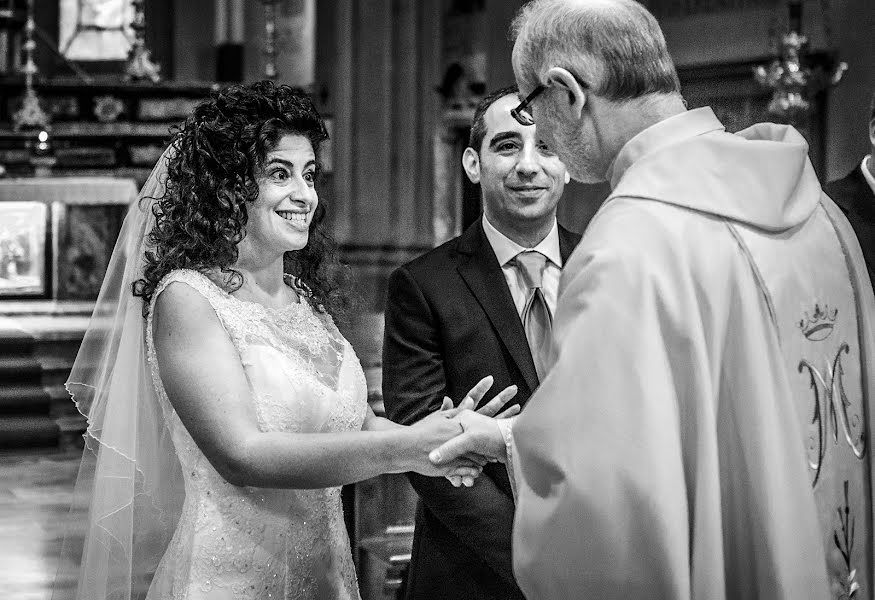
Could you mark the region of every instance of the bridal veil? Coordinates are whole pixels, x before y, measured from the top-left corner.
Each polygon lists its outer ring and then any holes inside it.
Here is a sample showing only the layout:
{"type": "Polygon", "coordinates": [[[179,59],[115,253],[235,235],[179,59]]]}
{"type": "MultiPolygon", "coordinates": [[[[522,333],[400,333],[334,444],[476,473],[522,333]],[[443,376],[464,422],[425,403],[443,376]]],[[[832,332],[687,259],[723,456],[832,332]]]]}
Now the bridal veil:
{"type": "Polygon", "coordinates": [[[55,587],[55,599],[76,584],[76,600],[128,600],[145,598],[152,575],[174,532],[184,498],[181,469],[152,382],[146,356],[143,299],[132,294],[132,284],[143,276],[144,258],[150,232],[155,222],[152,206],[164,195],[168,161],[174,151],[172,143],[160,158],[128,212],[116,244],[92,316],[66,386],[80,412],[87,418],[85,445],[55,587]]]}

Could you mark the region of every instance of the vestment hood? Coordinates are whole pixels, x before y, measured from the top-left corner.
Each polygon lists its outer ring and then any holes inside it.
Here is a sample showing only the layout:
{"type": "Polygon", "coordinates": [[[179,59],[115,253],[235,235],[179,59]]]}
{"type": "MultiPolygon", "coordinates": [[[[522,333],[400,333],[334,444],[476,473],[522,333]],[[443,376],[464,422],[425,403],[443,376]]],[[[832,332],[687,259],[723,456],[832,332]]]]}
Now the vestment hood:
{"type": "Polygon", "coordinates": [[[688,208],[771,231],[783,231],[803,223],[812,213],[820,201],[822,189],[808,156],[808,144],[799,132],[790,126],[765,123],[755,125],[735,134],[727,133],[710,108],[700,108],[671,117],[638,134],[623,147],[608,172],[613,190],[608,200],[618,197],[636,197],[658,201],[688,208]]]}

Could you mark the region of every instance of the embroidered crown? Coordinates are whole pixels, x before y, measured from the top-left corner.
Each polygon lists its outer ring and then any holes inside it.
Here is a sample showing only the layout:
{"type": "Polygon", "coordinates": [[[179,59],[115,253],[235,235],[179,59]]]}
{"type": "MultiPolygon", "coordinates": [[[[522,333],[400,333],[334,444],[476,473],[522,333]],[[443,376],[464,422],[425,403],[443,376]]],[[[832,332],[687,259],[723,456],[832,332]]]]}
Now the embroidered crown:
{"type": "Polygon", "coordinates": [[[806,312],[803,317],[798,323],[799,328],[807,339],[814,341],[821,341],[827,338],[832,332],[837,315],[839,309],[835,308],[831,309],[828,304],[821,305],[817,302],[811,315],[806,312]]]}

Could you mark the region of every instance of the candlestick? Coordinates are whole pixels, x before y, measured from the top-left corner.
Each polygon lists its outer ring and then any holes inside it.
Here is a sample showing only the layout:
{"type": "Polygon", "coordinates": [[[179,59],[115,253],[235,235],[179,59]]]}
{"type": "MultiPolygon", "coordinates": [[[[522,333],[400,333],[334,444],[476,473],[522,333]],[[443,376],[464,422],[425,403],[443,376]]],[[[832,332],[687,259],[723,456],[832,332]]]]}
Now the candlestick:
{"type": "Polygon", "coordinates": [[[134,38],[125,69],[125,79],[135,81],[147,79],[157,84],[161,79],[160,72],[160,65],[151,60],[150,51],[146,48],[145,37],[145,13],[144,6],[145,0],[132,0],[134,11],[134,16],[131,26],[134,32],[134,38]]]}
{"type": "Polygon", "coordinates": [[[788,0],[789,28],[792,33],[794,31],[800,34],[802,33],[802,15],[803,5],[801,0],[788,0]]]}
{"type": "Polygon", "coordinates": [[[264,73],[266,78],[271,79],[275,79],[277,75],[276,62],[276,12],[275,10],[278,0],[263,0],[265,20],[265,37],[264,44],[265,66],[264,73]]]}
{"type": "Polygon", "coordinates": [[[13,128],[16,132],[23,128],[32,128],[49,129],[50,118],[41,107],[39,98],[34,88],[34,78],[39,71],[34,60],[34,52],[36,45],[34,38],[35,25],[34,14],[34,0],[28,0],[24,42],[22,46],[25,54],[25,63],[22,70],[25,78],[25,91],[21,108],[12,116],[13,128]]]}
{"type": "Polygon", "coordinates": [[[768,106],[768,112],[779,120],[801,126],[810,113],[812,95],[839,83],[848,67],[845,62],[837,62],[834,66],[810,65],[807,59],[808,38],[801,34],[802,0],[788,0],[789,20],[790,31],[782,36],[779,51],[779,56],[767,66],[761,65],[754,68],[754,76],[761,85],[774,91],[768,106]]]}

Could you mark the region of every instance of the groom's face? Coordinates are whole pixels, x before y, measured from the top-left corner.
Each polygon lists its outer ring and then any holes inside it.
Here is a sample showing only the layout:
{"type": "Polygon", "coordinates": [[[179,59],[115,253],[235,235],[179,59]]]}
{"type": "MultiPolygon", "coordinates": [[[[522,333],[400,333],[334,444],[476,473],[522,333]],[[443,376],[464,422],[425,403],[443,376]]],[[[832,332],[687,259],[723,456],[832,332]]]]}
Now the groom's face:
{"type": "Polygon", "coordinates": [[[536,127],[520,125],[509,112],[519,104],[519,98],[515,95],[508,95],[496,101],[489,107],[484,115],[486,131],[478,153],[472,148],[467,149],[462,162],[471,181],[480,184],[485,212],[490,221],[501,229],[501,225],[512,223],[511,230],[526,223],[541,224],[546,219],[554,218],[557,204],[569,179],[566,169],[555,153],[538,137],[536,127]]]}

